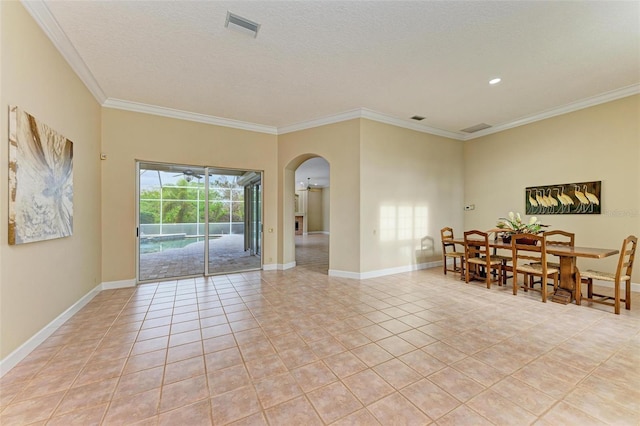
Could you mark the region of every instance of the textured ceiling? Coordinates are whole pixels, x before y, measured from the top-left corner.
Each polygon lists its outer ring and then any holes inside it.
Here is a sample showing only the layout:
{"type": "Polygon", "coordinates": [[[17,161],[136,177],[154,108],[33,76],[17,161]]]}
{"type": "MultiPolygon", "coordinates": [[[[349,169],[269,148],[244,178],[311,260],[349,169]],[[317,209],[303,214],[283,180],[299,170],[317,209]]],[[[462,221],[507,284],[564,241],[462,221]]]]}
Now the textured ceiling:
{"type": "Polygon", "coordinates": [[[56,46],[69,44],[65,58],[78,57],[74,69],[85,67],[82,77],[101,102],[120,100],[261,125],[279,129],[361,108],[403,121],[416,114],[427,118],[413,125],[453,132],[484,122],[497,127],[615,91],[637,92],[640,82],[640,3],[636,1],[616,2],[569,2],[515,1],[505,2],[357,1],[241,1],[38,1],[36,7],[23,3],[34,16],[34,7],[45,11],[58,34],[56,46]],[[227,10],[262,24],[257,38],[224,27],[227,10]],[[504,80],[493,87],[487,81],[498,75],[504,80]]]}

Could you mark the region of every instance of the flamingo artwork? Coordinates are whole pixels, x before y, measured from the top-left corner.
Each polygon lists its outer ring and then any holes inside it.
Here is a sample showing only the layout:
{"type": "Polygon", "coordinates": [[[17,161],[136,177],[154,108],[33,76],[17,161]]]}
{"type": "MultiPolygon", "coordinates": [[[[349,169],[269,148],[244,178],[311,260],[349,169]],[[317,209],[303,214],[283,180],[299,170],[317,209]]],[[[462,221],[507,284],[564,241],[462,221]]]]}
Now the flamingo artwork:
{"type": "Polygon", "coordinates": [[[526,214],[600,214],[601,210],[601,181],[573,183],[551,185],[530,187],[525,188],[525,196],[526,214]]]}
{"type": "Polygon", "coordinates": [[[581,208],[582,210],[580,211],[586,212],[586,208],[588,207],[590,203],[588,199],[580,189],[579,185],[574,185],[574,194],[580,203],[580,205],[576,211],[577,213],[581,208]]]}
{"type": "Polygon", "coordinates": [[[596,205],[600,205],[600,203],[598,197],[594,194],[590,192],[588,192],[587,187],[585,184],[583,190],[584,194],[590,202],[596,205]]]}
{"type": "Polygon", "coordinates": [[[535,198],[533,198],[531,189],[529,189],[527,190],[528,194],[528,198],[529,202],[532,207],[538,207],[539,205],[535,198]]]}

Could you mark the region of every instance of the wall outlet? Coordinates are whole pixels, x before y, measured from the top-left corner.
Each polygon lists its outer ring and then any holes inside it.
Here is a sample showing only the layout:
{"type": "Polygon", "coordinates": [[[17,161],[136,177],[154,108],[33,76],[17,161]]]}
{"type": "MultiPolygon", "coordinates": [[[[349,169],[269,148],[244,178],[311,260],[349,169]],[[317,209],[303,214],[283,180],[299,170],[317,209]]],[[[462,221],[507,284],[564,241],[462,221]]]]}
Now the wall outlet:
{"type": "Polygon", "coordinates": [[[474,210],[475,209],[475,205],[473,204],[469,204],[471,205],[466,205],[464,208],[465,212],[466,211],[474,210]]]}

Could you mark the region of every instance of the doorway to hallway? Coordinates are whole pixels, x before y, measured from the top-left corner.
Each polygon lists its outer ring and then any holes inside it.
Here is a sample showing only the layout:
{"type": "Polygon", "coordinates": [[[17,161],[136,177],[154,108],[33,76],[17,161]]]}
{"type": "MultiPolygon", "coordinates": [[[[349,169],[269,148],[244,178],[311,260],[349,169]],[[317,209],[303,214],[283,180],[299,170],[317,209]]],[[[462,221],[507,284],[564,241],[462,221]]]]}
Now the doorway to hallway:
{"type": "Polygon", "coordinates": [[[325,275],[328,274],[329,264],[329,235],[323,234],[309,234],[295,237],[296,261],[296,268],[317,272],[325,275]]]}

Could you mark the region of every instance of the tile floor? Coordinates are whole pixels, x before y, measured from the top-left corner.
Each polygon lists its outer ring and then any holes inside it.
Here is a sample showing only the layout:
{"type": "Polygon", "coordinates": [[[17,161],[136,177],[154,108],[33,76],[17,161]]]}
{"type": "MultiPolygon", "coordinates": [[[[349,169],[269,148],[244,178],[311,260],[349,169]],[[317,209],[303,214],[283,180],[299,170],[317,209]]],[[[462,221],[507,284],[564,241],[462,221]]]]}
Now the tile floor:
{"type": "Polygon", "coordinates": [[[310,425],[492,425],[638,425],[640,421],[640,317],[637,307],[618,316],[605,309],[540,302],[538,294],[513,296],[507,287],[485,288],[483,283],[466,284],[452,274],[444,276],[439,268],[361,281],[335,278],[302,266],[284,272],[254,272],[140,285],[136,288],[103,291],[0,380],[0,423],[4,425],[310,425]]]}

